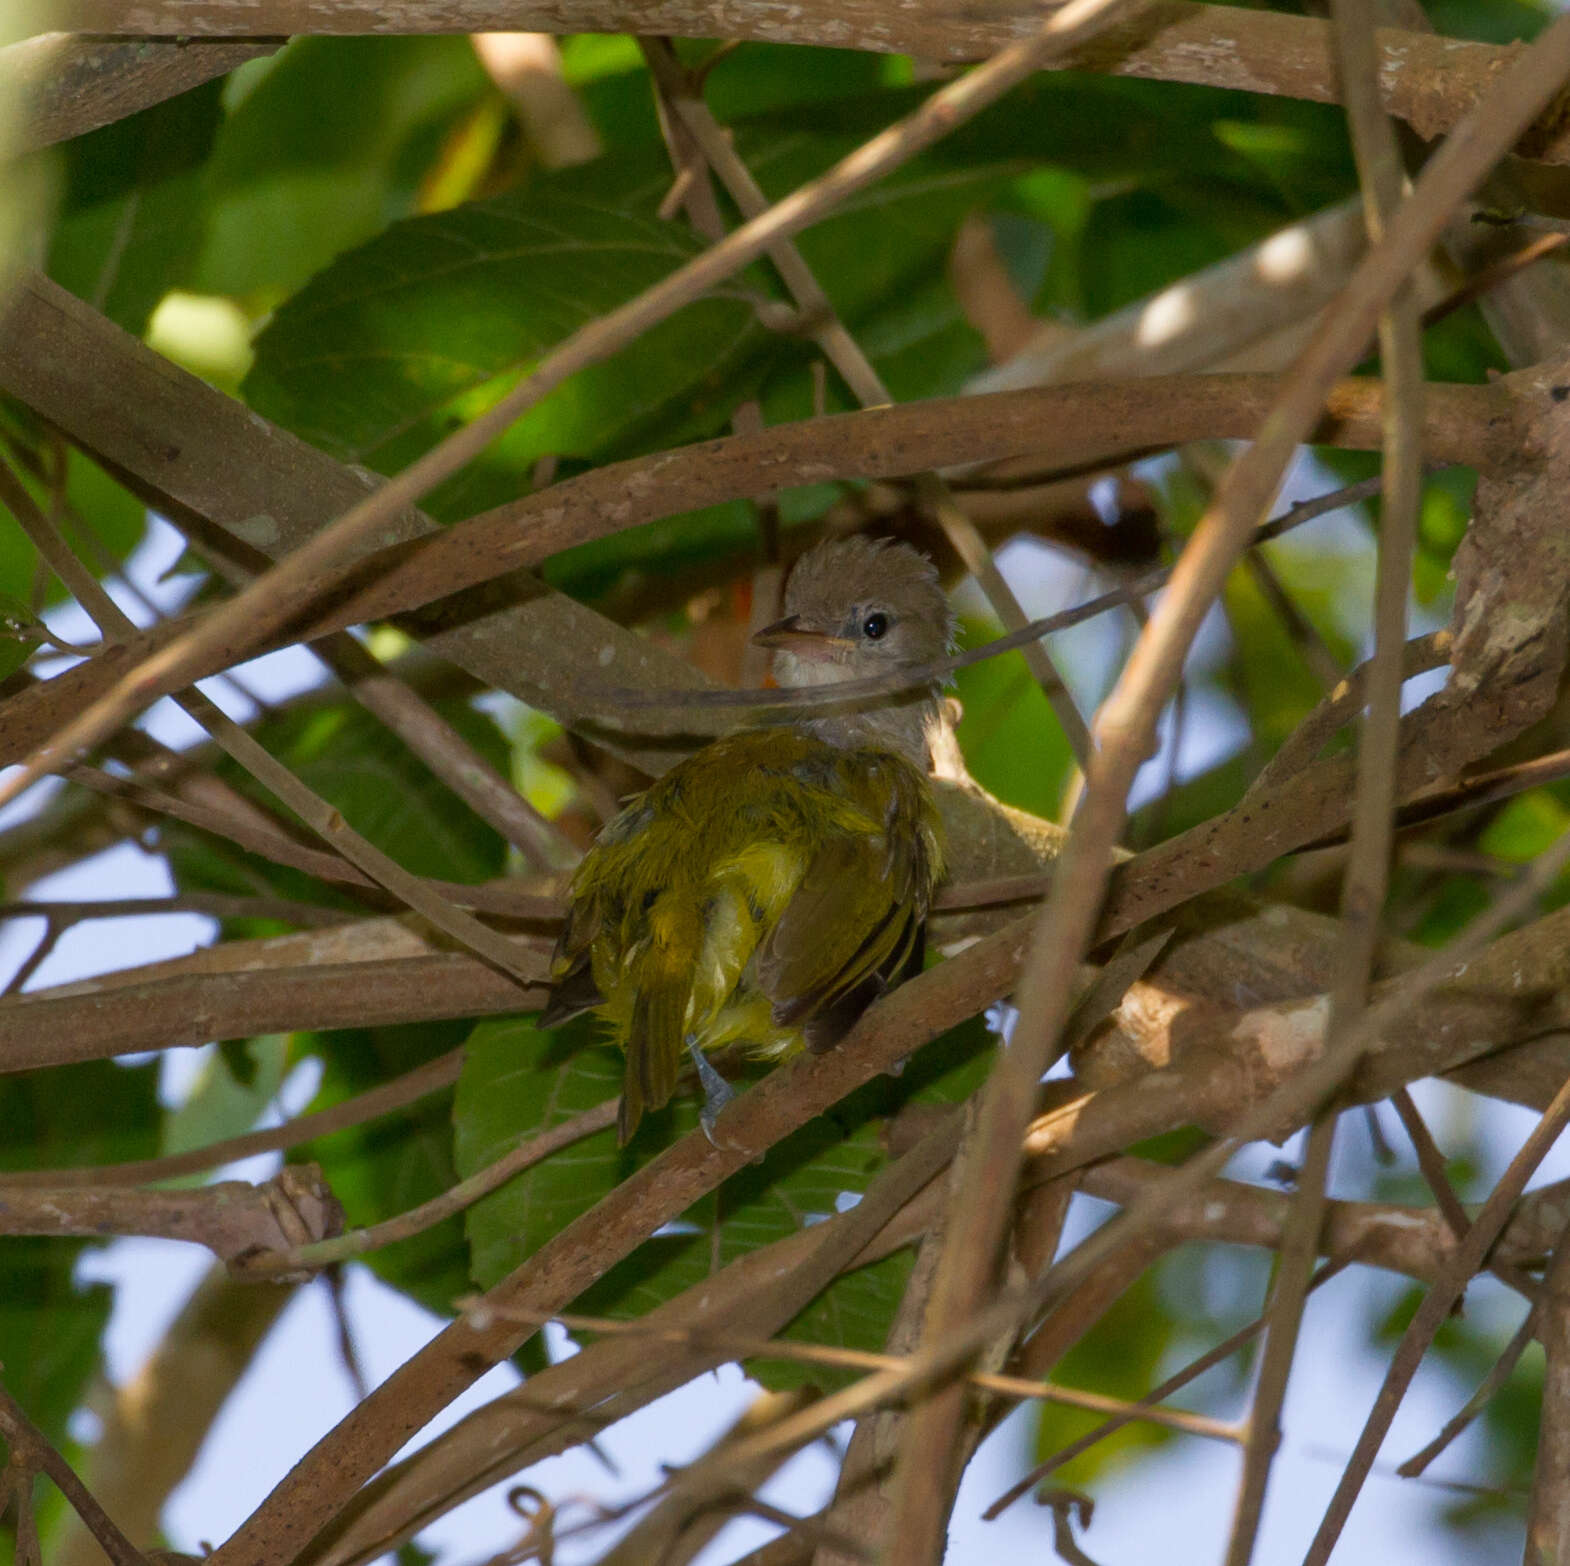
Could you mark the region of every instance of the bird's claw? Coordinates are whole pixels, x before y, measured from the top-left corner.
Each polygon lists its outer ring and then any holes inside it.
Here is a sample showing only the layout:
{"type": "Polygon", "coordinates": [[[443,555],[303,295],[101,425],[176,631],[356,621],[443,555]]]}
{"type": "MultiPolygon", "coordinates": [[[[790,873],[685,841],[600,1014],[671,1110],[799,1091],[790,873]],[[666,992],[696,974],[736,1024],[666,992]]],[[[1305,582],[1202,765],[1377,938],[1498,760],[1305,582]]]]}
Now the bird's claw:
{"type": "Polygon", "coordinates": [[[704,1103],[700,1115],[700,1125],[711,1144],[717,1148],[724,1147],[715,1134],[719,1116],[736,1095],[730,1085],[709,1061],[694,1039],[689,1039],[686,1044],[700,1083],[704,1091],[704,1103]]]}

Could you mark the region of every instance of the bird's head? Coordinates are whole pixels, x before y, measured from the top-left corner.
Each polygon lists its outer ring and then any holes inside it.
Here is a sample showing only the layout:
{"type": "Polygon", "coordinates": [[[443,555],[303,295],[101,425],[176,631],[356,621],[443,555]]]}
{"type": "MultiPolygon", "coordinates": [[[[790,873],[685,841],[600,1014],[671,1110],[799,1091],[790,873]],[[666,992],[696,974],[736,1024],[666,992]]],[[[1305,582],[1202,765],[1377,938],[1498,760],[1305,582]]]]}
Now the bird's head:
{"type": "Polygon", "coordinates": [[[756,634],[754,643],[774,650],[774,674],[782,687],[833,683],[936,662],[947,653],[953,637],[953,618],[933,564],[905,543],[854,536],[822,542],[799,559],[785,587],[782,618],[756,634]]]}
{"type": "MultiPolygon", "coordinates": [[[[774,650],[774,675],[781,686],[827,685],[900,670],[925,668],[943,658],[952,644],[954,620],[932,563],[904,543],[852,536],[820,543],[800,558],[786,583],[782,618],[755,634],[754,643],[774,650]]],[[[925,770],[929,764],[933,736],[944,720],[936,680],[928,679],[904,690],[873,697],[847,698],[845,705],[801,719],[801,727],[838,746],[871,745],[896,750],[925,770]]]]}

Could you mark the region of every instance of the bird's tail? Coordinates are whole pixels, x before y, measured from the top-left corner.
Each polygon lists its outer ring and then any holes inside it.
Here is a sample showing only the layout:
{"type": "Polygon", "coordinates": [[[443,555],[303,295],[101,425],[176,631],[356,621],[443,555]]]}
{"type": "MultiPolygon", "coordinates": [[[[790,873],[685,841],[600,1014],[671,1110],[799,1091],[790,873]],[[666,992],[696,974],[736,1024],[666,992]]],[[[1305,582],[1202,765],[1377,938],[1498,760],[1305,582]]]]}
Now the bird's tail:
{"type": "Polygon", "coordinates": [[[693,995],[694,974],[703,940],[702,922],[695,910],[678,907],[676,899],[661,897],[649,911],[644,947],[630,966],[636,997],[627,1036],[623,1092],[618,1119],[618,1140],[624,1144],[634,1132],[644,1111],[663,1107],[674,1093],[684,1055],[693,995]]]}

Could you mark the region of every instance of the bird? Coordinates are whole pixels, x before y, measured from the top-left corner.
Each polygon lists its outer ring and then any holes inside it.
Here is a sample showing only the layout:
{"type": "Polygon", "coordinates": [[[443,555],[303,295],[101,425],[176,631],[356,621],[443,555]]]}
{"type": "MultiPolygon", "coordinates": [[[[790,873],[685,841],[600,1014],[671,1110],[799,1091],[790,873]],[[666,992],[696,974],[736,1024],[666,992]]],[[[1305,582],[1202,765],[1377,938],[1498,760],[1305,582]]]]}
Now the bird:
{"type": "Polygon", "coordinates": [[[951,647],[955,622],[932,563],[903,542],[853,535],[821,542],[801,556],[785,584],[781,617],[751,639],[772,652],[775,682],[782,687],[821,686],[899,670],[913,675],[907,688],[836,705],[794,709],[803,715],[722,735],[674,766],[605,825],[571,877],[567,912],[551,965],[552,992],[538,1024],[546,1029],[592,1009],[625,1054],[617,1140],[625,1146],[645,1113],[673,1098],[684,1059],[691,1059],[706,1098],[699,1120],[710,1140],[732,1089],[707,1056],[734,1044],[748,1057],[769,1060],[834,1048],[872,1001],[922,968],[926,917],[944,866],[942,825],[928,776],[930,745],[944,719],[939,679],[926,673],[951,647]]]}

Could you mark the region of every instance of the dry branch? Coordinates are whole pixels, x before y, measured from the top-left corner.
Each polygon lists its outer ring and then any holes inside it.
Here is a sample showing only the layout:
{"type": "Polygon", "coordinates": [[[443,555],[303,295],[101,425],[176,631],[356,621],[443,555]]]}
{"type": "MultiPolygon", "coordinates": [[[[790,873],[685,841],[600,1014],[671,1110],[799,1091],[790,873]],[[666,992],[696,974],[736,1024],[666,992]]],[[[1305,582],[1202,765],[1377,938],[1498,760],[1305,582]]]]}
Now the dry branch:
{"type": "MultiPolygon", "coordinates": [[[[222,1406],[251,1363],[253,1353],[296,1291],[291,1287],[235,1283],[221,1267],[213,1267],[197,1287],[148,1360],[122,1388],[106,1389],[96,1403],[104,1429],[83,1462],[95,1494],[131,1537],[150,1540],[159,1536],[160,1513],[168,1496],[185,1477],[222,1406]]],[[[69,1527],[54,1543],[51,1566],[102,1566],[102,1552],[84,1527],[69,1527]]]]}
{"type": "Polygon", "coordinates": [[[70,987],[73,993],[56,997],[44,990],[0,1004],[0,1072],[17,1072],[156,1049],[196,1046],[217,1040],[296,1030],[368,1027],[527,1010],[543,1004],[548,953],[519,946],[520,960],[533,963],[537,987],[525,988],[476,958],[458,953],[436,953],[366,962],[287,965],[268,970],[204,973],[125,984],[89,980],[70,987]]]}
{"type": "MultiPolygon", "coordinates": [[[[342,0],[325,8],[311,0],[145,0],[129,9],[119,0],[61,0],[56,23],[77,32],[204,37],[310,34],[473,32],[502,29],[566,33],[602,32],[823,44],[953,62],[982,59],[1032,34],[1040,26],[1040,8],[1026,0],[1007,0],[984,8],[941,6],[891,9],[880,0],[806,0],[786,8],[756,0],[529,0],[342,0]]],[[[1321,20],[1223,6],[1166,0],[1068,54],[1057,67],[1191,83],[1328,102],[1339,101],[1329,25],[1321,20]]],[[[1509,62],[1510,49],[1416,32],[1378,29],[1380,84],[1384,107],[1427,139],[1451,130],[1509,62]]],[[[1526,136],[1522,153],[1551,162],[1570,160],[1570,137],[1556,118],[1545,114],[1543,128],[1526,136]]]]}
{"type": "Polygon", "coordinates": [[[337,1234],[342,1227],[342,1213],[315,1165],[292,1164],[261,1185],[228,1180],[186,1190],[166,1191],[110,1187],[8,1187],[0,1196],[0,1234],[64,1236],[143,1235],[202,1244],[232,1266],[251,1253],[276,1250],[337,1234]]]}
{"type": "Polygon", "coordinates": [[[208,40],[171,40],[53,33],[36,35],[0,49],[0,98],[27,99],[27,112],[8,140],[6,152],[15,155],[76,137],[178,95],[254,59],[276,52],[282,39],[208,40]]]}

